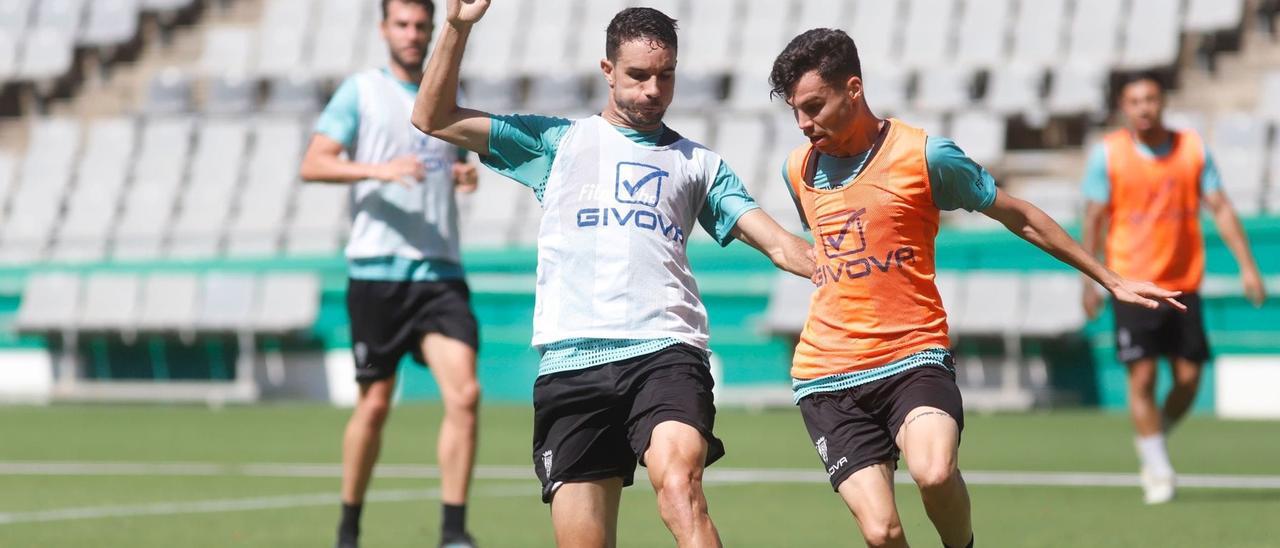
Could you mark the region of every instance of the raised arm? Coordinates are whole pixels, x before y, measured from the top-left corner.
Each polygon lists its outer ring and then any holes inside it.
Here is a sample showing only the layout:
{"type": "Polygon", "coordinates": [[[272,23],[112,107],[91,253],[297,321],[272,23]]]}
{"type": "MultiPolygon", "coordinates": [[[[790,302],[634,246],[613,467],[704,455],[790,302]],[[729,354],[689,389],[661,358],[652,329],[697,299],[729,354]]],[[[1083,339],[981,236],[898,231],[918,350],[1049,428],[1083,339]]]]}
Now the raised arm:
{"type": "Polygon", "coordinates": [[[786,230],[761,209],[754,209],[743,214],[732,230],[732,235],[736,238],[764,253],[777,267],[801,277],[812,278],[816,268],[812,244],[786,230]]]}
{"type": "Polygon", "coordinates": [[[490,115],[477,110],[462,108],[457,103],[460,65],[466,42],[473,27],[482,17],[489,6],[489,0],[447,0],[447,22],[429,59],[411,116],[412,124],[425,133],[482,155],[488,154],[490,115]]]}
{"type": "Polygon", "coordinates": [[[1239,219],[1223,191],[1217,190],[1204,195],[1203,202],[1211,214],[1220,236],[1233,255],[1239,267],[1246,298],[1256,306],[1261,306],[1266,298],[1265,289],[1259,269],[1249,247],[1248,241],[1239,219]]]}
{"type": "Polygon", "coordinates": [[[1154,310],[1158,305],[1157,299],[1165,301],[1179,310],[1185,310],[1185,306],[1174,299],[1180,292],[1165,290],[1150,283],[1125,279],[1108,269],[1077,243],[1050,217],[1034,205],[997,190],[995,201],[982,213],[1000,222],[1010,231],[1095,280],[1115,296],[1118,301],[1132,303],[1154,310]]]}

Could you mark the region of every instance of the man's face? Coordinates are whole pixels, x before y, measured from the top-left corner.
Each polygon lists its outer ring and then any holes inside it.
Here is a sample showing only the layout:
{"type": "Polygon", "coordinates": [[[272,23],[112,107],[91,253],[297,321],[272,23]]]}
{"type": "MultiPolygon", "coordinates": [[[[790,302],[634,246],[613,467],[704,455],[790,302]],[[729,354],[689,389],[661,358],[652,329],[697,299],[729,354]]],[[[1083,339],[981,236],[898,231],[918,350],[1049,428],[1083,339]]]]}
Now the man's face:
{"type": "Polygon", "coordinates": [[[387,6],[386,16],[381,25],[381,30],[393,60],[396,64],[407,69],[420,70],[424,63],[434,27],[431,13],[422,5],[396,0],[392,0],[387,6]]]}
{"type": "Polygon", "coordinates": [[[603,60],[602,68],[610,82],[613,101],[621,114],[633,123],[642,126],[653,126],[660,123],[673,98],[675,85],[676,51],[657,42],[646,39],[640,39],[620,43],[616,61],[603,60]]]}
{"type": "Polygon", "coordinates": [[[851,131],[857,112],[855,100],[862,95],[861,79],[852,76],[843,87],[832,86],[815,71],[810,71],[801,77],[788,101],[793,110],[797,125],[814,147],[824,154],[832,154],[844,149],[843,144],[851,138],[851,131]]]}
{"type": "Polygon", "coordinates": [[[1132,130],[1140,132],[1149,131],[1160,126],[1163,108],[1163,94],[1158,84],[1149,80],[1139,80],[1128,84],[1121,90],[1120,107],[1127,120],[1129,126],[1132,130]]]}

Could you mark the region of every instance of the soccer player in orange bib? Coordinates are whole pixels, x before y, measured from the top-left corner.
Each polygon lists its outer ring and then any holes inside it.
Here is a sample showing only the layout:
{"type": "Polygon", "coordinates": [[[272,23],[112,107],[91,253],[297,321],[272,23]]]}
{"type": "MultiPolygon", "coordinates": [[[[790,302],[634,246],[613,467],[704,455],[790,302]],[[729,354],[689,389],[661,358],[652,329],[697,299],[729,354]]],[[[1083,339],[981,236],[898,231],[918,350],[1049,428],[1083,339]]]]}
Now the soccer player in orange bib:
{"type": "Polygon", "coordinates": [[[856,45],[840,30],[813,29],[795,38],[776,59],[770,78],[774,94],[786,100],[809,143],[797,149],[785,160],[784,175],[816,240],[817,287],[791,369],[795,399],[833,487],[848,505],[868,546],[906,546],[906,540],[894,501],[893,476],[900,451],[921,493],[925,508],[946,547],[973,545],[969,496],[956,464],[964,414],[949,349],[946,313],[935,285],[934,248],[941,209],[980,210],[1020,236],[1103,284],[1119,301],[1154,309],[1162,299],[1174,304],[1177,292],[1121,278],[1084,251],[1063,229],[1035,206],[996,190],[992,177],[948,139],[935,137],[898,120],[877,118],[867,104],[856,45]]]}
{"type": "MultiPolygon", "coordinates": [[[[1237,216],[1221,188],[1221,177],[1197,132],[1167,129],[1162,123],[1163,85],[1154,75],[1142,74],[1130,78],[1120,89],[1119,105],[1128,125],[1107,135],[1090,156],[1083,186],[1087,204],[1083,235],[1084,248],[1093,255],[1105,239],[1106,265],[1125,276],[1152,281],[1159,286],[1184,292],[1178,299],[1188,309],[1184,315],[1165,305],[1152,311],[1118,301],[1114,306],[1117,359],[1128,365],[1129,405],[1137,437],[1135,443],[1141,466],[1141,480],[1146,504],[1161,504],[1174,498],[1174,471],[1165,448],[1165,433],[1186,414],[1198,390],[1202,365],[1210,354],[1197,292],[1203,278],[1205,258],[1199,216],[1201,205],[1209,210],[1221,236],[1239,263],[1245,296],[1258,307],[1266,299],[1262,279],[1237,216]],[[1172,362],[1174,383],[1160,411],[1154,396],[1158,358],[1164,356],[1172,362]]],[[[1102,298],[1086,280],[1083,308],[1090,317],[1098,315],[1102,298]]]]}

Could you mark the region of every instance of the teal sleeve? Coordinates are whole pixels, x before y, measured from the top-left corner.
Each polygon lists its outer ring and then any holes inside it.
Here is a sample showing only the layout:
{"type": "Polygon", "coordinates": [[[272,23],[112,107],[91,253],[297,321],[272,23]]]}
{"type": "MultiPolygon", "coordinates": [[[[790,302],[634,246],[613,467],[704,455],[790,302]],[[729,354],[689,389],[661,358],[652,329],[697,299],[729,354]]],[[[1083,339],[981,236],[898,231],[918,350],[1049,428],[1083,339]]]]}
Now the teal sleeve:
{"type": "Polygon", "coordinates": [[[994,202],[996,195],[996,187],[994,179],[987,170],[968,157],[951,139],[936,137],[928,137],[926,143],[926,158],[934,204],[941,210],[953,210],[962,208],[971,211],[979,211],[987,208],[994,202]]]}
{"type": "MultiPolygon", "coordinates": [[[[1102,144],[1097,144],[1093,149],[1088,158],[1082,184],[1082,192],[1087,201],[1105,204],[1110,202],[1110,179],[1108,173],[1106,147],[1102,144]]],[[[1209,167],[1206,155],[1206,170],[1209,167]]]]}
{"type": "Polygon", "coordinates": [[[342,83],[335,92],[321,114],[315,125],[314,132],[328,137],[342,144],[345,148],[350,149],[358,133],[359,121],[359,99],[358,88],[354,79],[350,78],[342,83]]]}
{"type": "Polygon", "coordinates": [[[457,153],[457,161],[461,163],[465,163],[470,159],[470,154],[468,150],[459,146],[456,151],[457,153]]]}
{"type": "Polygon", "coordinates": [[[742,181],[723,160],[708,193],[707,199],[698,217],[699,224],[722,246],[726,246],[733,240],[732,230],[743,214],[759,207],[748,193],[742,181]]]}
{"type": "Polygon", "coordinates": [[[793,203],[797,205],[796,210],[798,216],[803,230],[810,231],[811,227],[808,225],[807,220],[801,212],[800,206],[798,205],[799,199],[789,179],[789,157],[782,162],[781,179],[782,183],[786,188],[793,203]]]}
{"type": "MultiPolygon", "coordinates": [[[[1200,181],[1200,191],[1202,197],[1221,190],[1223,185],[1220,173],[1213,158],[1206,149],[1203,156],[1204,160],[1200,181]]],[[[1280,174],[1272,174],[1274,176],[1280,174]]]]}
{"type": "Polygon", "coordinates": [[[488,150],[488,154],[481,156],[481,162],[487,167],[532,189],[540,201],[555,157],[560,139],[566,134],[573,121],[565,119],[533,115],[501,115],[491,117],[488,150]]]}

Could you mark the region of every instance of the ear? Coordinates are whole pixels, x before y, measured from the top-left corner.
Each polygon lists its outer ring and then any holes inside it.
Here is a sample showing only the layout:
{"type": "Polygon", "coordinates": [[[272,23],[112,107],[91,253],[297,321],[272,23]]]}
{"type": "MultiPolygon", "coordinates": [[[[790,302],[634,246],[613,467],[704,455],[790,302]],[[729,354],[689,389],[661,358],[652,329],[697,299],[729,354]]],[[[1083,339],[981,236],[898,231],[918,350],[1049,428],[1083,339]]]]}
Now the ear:
{"type": "Polygon", "coordinates": [[[857,76],[851,76],[846,82],[846,93],[851,101],[857,101],[863,94],[864,89],[861,77],[857,76]]]}
{"type": "Polygon", "coordinates": [[[614,64],[607,58],[602,58],[600,61],[600,67],[610,87],[613,88],[615,81],[614,72],[614,64]]]}

